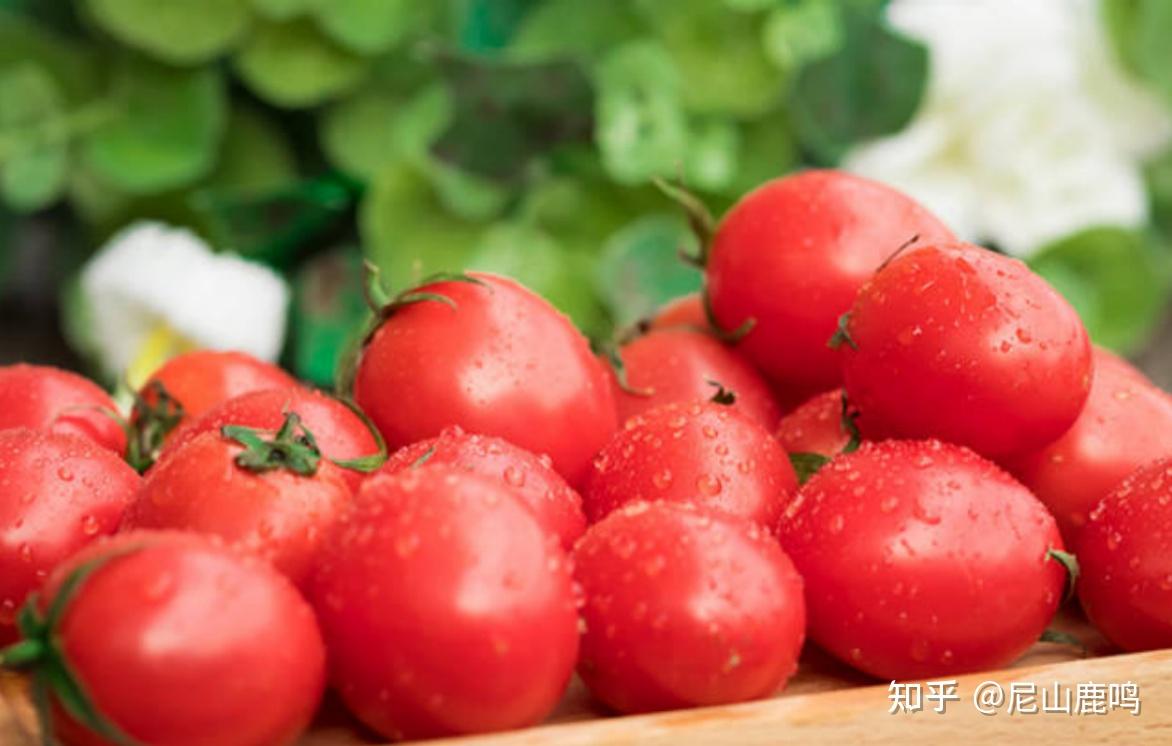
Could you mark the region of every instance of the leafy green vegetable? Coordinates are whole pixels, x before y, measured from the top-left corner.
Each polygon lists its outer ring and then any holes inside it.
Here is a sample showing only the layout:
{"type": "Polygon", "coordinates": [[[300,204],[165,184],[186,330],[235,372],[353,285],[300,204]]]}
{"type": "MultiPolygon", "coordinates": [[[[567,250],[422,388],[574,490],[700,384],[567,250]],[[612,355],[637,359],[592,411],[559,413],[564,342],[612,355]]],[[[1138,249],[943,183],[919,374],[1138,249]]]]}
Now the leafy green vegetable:
{"type": "Polygon", "coordinates": [[[71,102],[80,102],[92,97],[96,88],[100,70],[89,50],[58,35],[25,17],[0,8],[0,68],[15,64],[36,64],[50,75],[65,97],[71,102]]]}
{"type": "Polygon", "coordinates": [[[1168,38],[1172,31],[1172,4],[1163,0],[1102,0],[1100,7],[1103,20],[1114,42],[1116,50],[1124,64],[1134,73],[1157,89],[1168,101],[1172,103],[1172,67],[1169,63],[1168,38]]]}
{"type": "Polygon", "coordinates": [[[419,30],[428,19],[428,12],[435,4],[414,0],[317,0],[316,19],[321,29],[333,39],[353,52],[361,54],[372,54],[384,52],[401,42],[406,36],[419,30]]]}
{"type": "Polygon", "coordinates": [[[246,192],[256,192],[275,189],[297,179],[296,161],[290,145],[286,140],[284,133],[272,121],[255,109],[238,107],[231,113],[216,167],[206,180],[205,187],[225,188],[246,192]]]}
{"type": "Polygon", "coordinates": [[[423,156],[451,120],[452,102],[446,87],[433,84],[410,98],[402,99],[377,89],[369,90],[340,102],[325,113],[320,130],[322,147],[333,166],[367,180],[397,159],[423,156]]]}
{"type": "Polygon", "coordinates": [[[586,59],[602,54],[606,49],[630,40],[646,32],[644,20],[629,3],[585,2],[581,0],[547,0],[531,10],[522,20],[507,50],[510,59],[531,61],[567,58],[586,59]]]}
{"type": "Polygon", "coordinates": [[[695,238],[683,219],[675,215],[652,214],[639,218],[616,233],[607,241],[597,266],[596,283],[598,291],[617,325],[625,326],[645,317],[668,300],[701,289],[701,276],[699,271],[679,260],[679,251],[695,252],[695,238]]]}
{"type": "Polygon", "coordinates": [[[67,153],[65,143],[53,139],[45,127],[62,116],[61,94],[54,82],[43,69],[30,63],[0,68],[0,195],[9,206],[18,211],[38,210],[56,200],[64,188],[67,172],[67,153]]]}
{"type": "Polygon", "coordinates": [[[687,183],[701,190],[718,191],[728,188],[736,178],[741,152],[741,133],[733,123],[725,120],[711,120],[694,126],[689,136],[689,142],[684,164],[684,176],[687,183]]]}
{"type": "Polygon", "coordinates": [[[361,293],[352,292],[363,283],[363,257],[354,246],[316,256],[298,271],[293,281],[291,340],[292,369],[299,377],[324,387],[332,384],[338,365],[352,338],[360,333],[369,313],[361,293]]]}
{"type": "Polygon", "coordinates": [[[166,62],[185,65],[204,62],[230,51],[246,31],[250,17],[247,0],[86,0],[86,7],[95,22],[119,41],[166,62]]]}
{"type": "Polygon", "coordinates": [[[341,48],[321,34],[310,21],[302,19],[284,23],[271,23],[260,26],[235,58],[235,66],[241,78],[257,95],[276,106],[298,108],[313,106],[340,95],[356,86],[362,79],[367,65],[361,58],[341,48]]]}
{"type": "Polygon", "coordinates": [[[840,48],[843,41],[843,33],[841,17],[833,0],[798,0],[797,2],[778,5],[768,15],[764,30],[764,42],[766,53],[775,64],[784,69],[792,69],[813,60],[821,58],[840,48]]]}

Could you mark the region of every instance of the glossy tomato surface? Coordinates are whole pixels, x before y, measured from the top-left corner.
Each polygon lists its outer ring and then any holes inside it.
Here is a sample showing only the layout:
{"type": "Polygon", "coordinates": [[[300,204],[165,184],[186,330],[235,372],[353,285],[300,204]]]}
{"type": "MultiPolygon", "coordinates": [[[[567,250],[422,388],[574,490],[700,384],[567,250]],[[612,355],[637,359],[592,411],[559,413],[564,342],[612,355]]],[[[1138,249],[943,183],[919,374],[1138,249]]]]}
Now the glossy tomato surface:
{"type": "Polygon", "coordinates": [[[254,391],[295,387],[297,383],[290,375],[276,366],[243,352],[229,351],[199,350],[179,355],[169,360],[150,376],[142,389],[145,399],[154,402],[152,384],[161,383],[170,395],[181,404],[187,418],[196,418],[215,406],[235,397],[254,391]]]}
{"type": "Polygon", "coordinates": [[[1019,261],[970,244],[948,244],[912,249],[888,264],[862,289],[851,311],[848,329],[852,342],[841,345],[847,394],[873,428],[882,434],[911,438],[933,437],[969,447],[988,457],[1008,456],[1039,448],[1061,436],[1075,422],[1087,399],[1092,379],[1092,349],[1085,329],[1076,312],[1053,288],[1019,261]]]}
{"type": "Polygon", "coordinates": [[[693,293],[676,298],[659,308],[650,321],[649,329],[660,329],[684,326],[696,329],[704,329],[708,327],[708,321],[703,303],[703,299],[700,293],[693,293]]]}
{"type": "Polygon", "coordinates": [[[1064,547],[1054,520],[1034,496],[1002,470],[968,450],[934,441],[865,443],[857,452],[836,457],[801,488],[779,524],[779,540],[806,582],[811,639],[846,663],[880,679],[913,679],[1000,668],[1013,662],[1035,643],[1052,618],[1064,593],[1065,570],[1048,552],[1064,547]]]}
{"type": "Polygon", "coordinates": [[[140,484],[140,477],[113,452],[77,435],[17,428],[0,431],[0,642],[11,640],[15,634],[13,627],[16,612],[29,593],[39,588],[51,569],[98,536],[114,532],[140,484]]]}
{"type": "Polygon", "coordinates": [[[510,279],[475,272],[477,283],[452,281],[423,286],[418,292],[439,294],[451,303],[429,300],[408,304],[394,311],[371,337],[361,355],[354,383],[355,399],[377,425],[392,450],[439,434],[446,426],[457,425],[470,432],[498,436],[535,453],[549,455],[558,471],[575,487],[588,469],[590,460],[616,427],[615,406],[604,368],[593,356],[585,339],[564,316],[543,299],[510,279]]]}
{"type": "Polygon", "coordinates": [[[418,738],[519,728],[542,720],[559,700],[568,682],[578,651],[577,617],[567,557],[553,536],[543,529],[523,501],[497,480],[437,466],[369,478],[326,550],[310,594],[330,649],[333,683],[350,709],[366,724],[388,738],[418,738]]]}
{"type": "Polygon", "coordinates": [[[562,546],[568,551],[586,529],[581,497],[554,469],[548,456],[533,454],[500,438],[463,432],[459,427],[445,429],[439,436],[404,447],[392,455],[378,473],[395,474],[409,469],[427,466],[441,466],[474,473],[496,480],[509,488],[532,510],[539,523],[548,531],[556,534],[562,546]]]}
{"type": "MultiPolygon", "coordinates": [[[[361,417],[339,400],[324,393],[301,387],[251,392],[225,401],[179,427],[168,441],[159,458],[163,459],[204,432],[219,432],[224,425],[239,425],[273,431],[281,427],[287,413],[295,412],[314,437],[323,454],[329,458],[343,460],[360,458],[378,453],[379,447],[375,437],[361,417]]],[[[342,474],[352,489],[357,489],[364,476],[361,472],[343,468],[342,474]]]]}
{"type": "MultiPolygon", "coordinates": [[[[137,743],[165,746],[274,746],[293,743],[312,719],[325,685],[325,650],[311,609],[287,580],[260,562],[241,557],[200,536],[164,532],[135,532],[98,543],[55,571],[46,589],[46,602],[54,597],[66,576],[83,562],[101,562],[69,602],[56,632],[66,661],[104,717],[137,743]]],[[[89,746],[110,743],[70,719],[56,706],[56,730],[66,743],[89,746]]]]}
{"type": "Polygon", "coordinates": [[[737,702],[766,696],[777,690],[795,672],[804,637],[806,620],[801,577],[767,531],[755,524],[699,506],[658,502],[633,504],[616,511],[588,531],[574,551],[574,576],[584,592],[582,654],[577,670],[594,695],[617,711],[628,713],[737,702]]]}
{"type": "Polygon", "coordinates": [[[48,366],[16,364],[0,367],[0,430],[18,427],[25,427],[83,436],[118,454],[126,451],[126,434],[117,419],[118,409],[111,397],[96,384],[77,374],[48,366]]]}
{"type": "Polygon", "coordinates": [[[123,526],[128,529],[181,529],[218,536],[235,547],[268,560],[297,584],[301,584],[310,569],[326,533],[352,498],[341,469],[322,459],[314,476],[302,476],[281,467],[257,473],[234,462],[245,448],[215,431],[200,434],[153,468],[144,479],[141,490],[124,517],[123,526]]]}
{"type": "Polygon", "coordinates": [[[1096,349],[1094,378],[1087,404],[1073,426],[1057,440],[1038,450],[1007,461],[1008,468],[1045,503],[1057,520],[1067,542],[1072,545],[1093,507],[1127,476],[1143,465],[1172,454],[1172,397],[1160,390],[1131,365],[1106,350],[1096,349]]]}
{"type": "Polygon", "coordinates": [[[1079,535],[1077,547],[1082,573],[1079,584],[1080,599],[1089,619],[1108,639],[1126,650],[1133,651],[1172,647],[1172,459],[1165,458],[1146,465],[1127,478],[1091,511],[1088,522],[1079,535]]]}
{"type": "Polygon", "coordinates": [[[589,521],[595,522],[622,505],[639,501],[697,502],[772,527],[797,487],[797,479],[787,456],[768,431],[728,406],[709,402],[671,403],[630,419],[597,456],[582,496],[589,521]]]}
{"type": "Polygon", "coordinates": [[[723,218],[713,240],[705,274],[712,310],[721,328],[732,332],[751,318],[756,323],[737,348],[779,387],[805,397],[841,384],[839,361],[827,345],[840,315],[849,309],[859,289],[887,257],[917,234],[921,243],[952,239],[951,231],[916,202],[890,187],[839,171],[813,170],[769,181],[743,197],[723,218]]]}
{"type": "Polygon", "coordinates": [[[781,413],[769,385],[751,365],[731,349],[708,333],[692,328],[672,328],[649,332],[623,345],[620,351],[629,391],[623,391],[615,377],[611,377],[620,422],[658,406],[674,402],[709,399],[719,390],[711,382],[717,382],[736,397],[733,407],[766,428],[773,428],[781,413]]]}
{"type": "MultiPolygon", "coordinates": [[[[788,453],[812,453],[830,457],[842,451],[852,441],[852,433],[844,420],[843,405],[843,391],[835,389],[812,397],[782,418],[777,427],[776,439],[788,453]]],[[[856,412],[855,427],[859,426],[856,412]]]]}

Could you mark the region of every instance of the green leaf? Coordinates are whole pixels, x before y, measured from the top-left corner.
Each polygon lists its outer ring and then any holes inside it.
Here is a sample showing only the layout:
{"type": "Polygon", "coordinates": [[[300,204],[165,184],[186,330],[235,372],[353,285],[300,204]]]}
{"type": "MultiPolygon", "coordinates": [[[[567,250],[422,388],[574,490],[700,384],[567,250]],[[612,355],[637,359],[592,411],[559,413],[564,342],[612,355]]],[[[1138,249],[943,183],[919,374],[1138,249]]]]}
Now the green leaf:
{"type": "Polygon", "coordinates": [[[335,41],[356,53],[366,55],[384,52],[399,44],[403,39],[421,29],[429,19],[429,12],[435,4],[416,0],[318,0],[316,16],[319,27],[335,41]]]}
{"type": "Polygon", "coordinates": [[[35,63],[50,75],[65,97],[72,102],[82,101],[91,97],[96,89],[99,69],[88,49],[75,44],[73,40],[63,38],[25,17],[0,9],[0,68],[15,64],[35,63]]]}
{"type": "Polygon", "coordinates": [[[423,165],[424,170],[435,189],[438,197],[443,205],[452,213],[460,217],[476,220],[485,220],[496,216],[501,212],[510,196],[510,191],[497,183],[473,173],[459,169],[436,159],[428,159],[423,165]]]}
{"type": "Polygon", "coordinates": [[[739,131],[733,122],[722,120],[711,120],[694,126],[689,137],[689,143],[684,164],[684,181],[697,190],[718,191],[728,188],[737,176],[741,144],[739,131]]]}
{"type": "Polygon", "coordinates": [[[799,0],[795,2],[777,6],[768,15],[764,30],[765,51],[773,62],[783,69],[792,69],[828,55],[841,47],[843,34],[840,14],[831,0],[799,0]]]}
{"type": "Polygon", "coordinates": [[[0,68],[0,194],[8,205],[15,210],[25,212],[37,210],[49,205],[59,197],[65,186],[68,161],[65,143],[52,141],[46,142],[42,136],[44,123],[61,117],[61,94],[52,78],[40,67],[27,63],[0,68]]]}
{"type": "Polygon", "coordinates": [[[165,62],[188,65],[206,62],[232,49],[249,26],[248,0],[87,0],[88,13],[98,25],[122,43],[138,49],[165,62]]]}
{"type": "Polygon", "coordinates": [[[205,186],[220,189],[231,189],[240,193],[267,191],[289,184],[297,179],[295,156],[282,130],[258,110],[238,104],[232,112],[221,146],[217,166],[205,181],[205,186]]]}
{"type": "Polygon", "coordinates": [[[768,180],[778,177],[793,170],[798,164],[798,155],[788,117],[782,112],[775,112],[747,123],[741,127],[741,156],[731,183],[724,192],[738,198],[768,180]]]}
{"type": "Polygon", "coordinates": [[[843,44],[837,53],[805,65],[798,73],[791,92],[790,103],[795,130],[801,142],[824,163],[836,163],[853,143],[898,131],[910,121],[920,102],[928,73],[928,53],[924,46],[895,33],[884,25],[879,7],[874,3],[855,2],[838,5],[842,14],[843,44]]]}
{"type": "Polygon", "coordinates": [[[457,28],[456,34],[461,49],[478,54],[498,50],[507,44],[516,30],[519,23],[531,7],[539,4],[539,0],[456,0],[453,4],[457,18],[455,24],[457,28]]]}
{"type": "Polygon", "coordinates": [[[1165,253],[1156,249],[1139,233],[1116,227],[1099,227],[1086,230],[1045,247],[1029,260],[1031,267],[1055,286],[1071,303],[1079,313],[1095,342],[1125,354],[1136,351],[1149,337],[1159,320],[1168,298],[1168,259],[1165,253]]]}
{"type": "Polygon", "coordinates": [[[271,23],[259,27],[235,58],[236,68],[242,79],[258,96],[275,105],[288,108],[299,108],[313,106],[345,93],[360,82],[366,70],[365,61],[321,35],[311,22],[303,19],[286,23],[271,23]]]}
{"type": "Polygon", "coordinates": [[[695,252],[695,237],[681,218],[675,215],[652,214],[640,218],[624,227],[607,240],[596,268],[596,288],[617,326],[623,327],[644,318],[669,299],[700,290],[702,277],[697,269],[679,260],[679,251],[695,252]]]}
{"type": "Polygon", "coordinates": [[[318,5],[319,0],[252,0],[252,7],[260,15],[271,20],[285,21],[310,12],[318,5]]]}
{"type": "Polygon", "coordinates": [[[1172,4],[1162,0],[1102,0],[1100,6],[1104,21],[1120,59],[1135,74],[1158,90],[1168,102],[1172,102],[1172,67],[1169,63],[1168,38],[1172,31],[1172,4]]]}
{"type": "Polygon", "coordinates": [[[125,57],[115,66],[112,97],[119,109],[119,115],[86,137],[82,144],[82,157],[94,171],[117,187],[131,193],[153,192],[185,185],[208,173],[214,164],[226,120],[224,84],[215,68],[184,70],[160,66],[125,57]]]}
{"type": "Polygon", "coordinates": [[[788,456],[800,484],[804,484],[826,464],[831,460],[823,454],[808,452],[791,452],[788,456]]]}
{"type": "Polygon", "coordinates": [[[507,49],[508,58],[520,61],[532,61],[571,58],[585,59],[597,56],[607,49],[632,39],[645,32],[645,25],[630,3],[585,2],[580,0],[548,0],[530,11],[522,20],[507,49]]]}
{"type": "Polygon", "coordinates": [[[361,290],[363,279],[363,261],[360,252],[351,248],[316,255],[298,271],[293,281],[292,321],[291,326],[292,369],[298,377],[324,387],[331,385],[342,357],[356,337],[360,337],[369,314],[361,290]]]}

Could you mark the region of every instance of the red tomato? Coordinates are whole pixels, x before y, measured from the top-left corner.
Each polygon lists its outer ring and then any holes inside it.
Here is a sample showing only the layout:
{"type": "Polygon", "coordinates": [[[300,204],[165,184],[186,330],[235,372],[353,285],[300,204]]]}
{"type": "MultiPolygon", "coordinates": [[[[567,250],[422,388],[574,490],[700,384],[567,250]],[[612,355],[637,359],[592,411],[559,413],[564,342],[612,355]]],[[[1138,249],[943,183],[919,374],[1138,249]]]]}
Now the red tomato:
{"type": "Polygon", "coordinates": [[[880,679],[915,679],[997,668],[1010,664],[1036,642],[1052,618],[1063,595],[1065,570],[1048,552],[1064,547],[1053,518],[1029,491],[991,463],[963,448],[934,441],[865,443],[858,451],[836,457],[801,488],[779,524],[779,540],[806,582],[811,639],[848,664],[880,679]]]}
{"type": "Polygon", "coordinates": [[[84,436],[101,446],[120,454],[126,451],[126,437],[123,427],[115,420],[119,410],[109,395],[94,383],[74,373],[47,366],[17,364],[0,367],[0,429],[26,427],[84,436]]]}
{"type": "Polygon", "coordinates": [[[1079,585],[1081,603],[1090,621],[1111,641],[1126,650],[1133,651],[1172,647],[1172,459],[1165,458],[1142,467],[1103,498],[1091,512],[1087,523],[1080,533],[1077,548],[1082,572],[1079,585]]]}
{"type": "Polygon", "coordinates": [[[772,527],[797,487],[796,477],[785,452],[765,429],[727,406],[709,402],[675,403],[666,405],[630,419],[598,455],[582,497],[588,520],[595,522],[622,505],[641,500],[695,501],[772,527]]]}
{"type": "Polygon", "coordinates": [[[691,293],[675,299],[662,306],[648,324],[650,329],[662,329],[683,326],[704,329],[709,326],[703,303],[703,299],[700,293],[691,293]]]}
{"type": "Polygon", "coordinates": [[[345,702],[362,721],[388,738],[420,738],[517,728],[541,721],[558,701],[570,677],[578,649],[577,621],[568,560],[554,537],[545,531],[518,497],[497,480],[439,466],[373,477],[365,482],[341,526],[331,536],[310,593],[330,649],[333,681],[345,702]]]}
{"type": "Polygon", "coordinates": [[[617,378],[611,376],[620,421],[667,403],[710,398],[717,390],[710,382],[715,381],[737,396],[733,407],[765,427],[772,429],[781,413],[768,384],[750,364],[707,332],[679,327],[650,332],[623,345],[620,349],[628,389],[636,392],[625,391],[619,386],[617,378]]]}
{"type": "MultiPolygon", "coordinates": [[[[52,629],[42,630],[42,636],[54,640],[66,665],[104,721],[135,743],[159,745],[276,746],[293,743],[312,718],[324,688],[325,653],[312,610],[286,580],[258,561],[249,561],[206,539],[189,534],[147,532],[126,534],[96,544],[55,570],[48,583],[42,613],[56,600],[71,575],[90,570],[83,583],[63,601],[63,613],[52,629]]],[[[63,742],[77,746],[104,746],[113,742],[66,714],[61,697],[54,696],[54,730],[63,742]]]]}
{"type": "MultiPolygon", "coordinates": [[[[160,458],[164,458],[204,432],[219,432],[224,425],[239,425],[265,430],[276,431],[281,427],[288,412],[296,412],[307,429],[312,432],[323,455],[335,460],[348,460],[378,454],[379,445],[370,429],[356,413],[340,401],[326,394],[300,387],[251,392],[224,402],[180,426],[167,441],[160,458]]],[[[352,489],[356,490],[365,476],[359,470],[343,469],[342,474],[352,489]]]]}
{"type": "MultiPolygon", "coordinates": [[[[813,397],[782,418],[777,428],[776,437],[783,448],[789,453],[811,453],[831,457],[837,454],[850,444],[853,436],[844,420],[843,405],[843,391],[835,389],[813,397]]],[[[859,428],[857,412],[851,412],[855,417],[855,427],[859,428]]]]}
{"type": "Polygon", "coordinates": [[[884,185],[838,171],[808,171],[767,182],[741,199],[724,217],[715,234],[708,259],[706,280],[712,311],[721,328],[732,332],[751,318],[757,322],[737,348],[780,388],[811,394],[841,385],[840,362],[827,345],[840,315],[848,310],[860,288],[888,256],[917,234],[922,242],[953,239],[948,229],[912,199],[884,185]]]}
{"type": "Polygon", "coordinates": [[[1058,438],[1074,423],[1086,401],[1092,377],[1092,352],[1087,333],[1073,308],[1042,279],[1017,260],[966,243],[918,248],[893,260],[862,289],[847,324],[850,340],[841,346],[847,395],[878,432],[903,437],[935,437],[972,448],[986,456],[1003,456],[1034,450],[1058,438]]]}
{"type": "Polygon", "coordinates": [[[405,294],[368,341],[358,365],[354,385],[355,400],[372,419],[392,449],[437,435],[447,426],[458,425],[468,431],[497,436],[533,452],[549,454],[558,472],[575,486],[585,474],[593,456],[617,426],[614,402],[604,368],[593,356],[586,341],[570,322],[539,296],[507,278],[475,272],[475,282],[451,281],[433,283],[405,294]],[[421,293],[444,296],[451,304],[431,299],[421,293]]]}
{"type": "Polygon", "coordinates": [[[537,456],[500,438],[467,433],[456,427],[445,429],[439,436],[407,446],[392,454],[380,472],[394,475],[417,465],[450,467],[488,477],[507,485],[533,512],[544,529],[556,535],[567,552],[586,529],[581,497],[554,469],[548,455],[537,456]]]}
{"type": "Polygon", "coordinates": [[[574,576],[584,591],[582,653],[577,671],[595,696],[620,712],[628,713],[737,702],[771,695],[794,674],[804,637],[806,620],[801,577],[767,531],[752,523],[699,506],[658,502],[630,504],[589,529],[574,551],[574,576]]]}
{"type": "Polygon", "coordinates": [[[1062,437],[1043,448],[1008,461],[1008,468],[1045,503],[1057,520],[1067,542],[1072,544],[1092,508],[1128,475],[1145,464],[1172,453],[1168,433],[1172,431],[1172,398],[1157,388],[1132,366],[1106,350],[1096,349],[1094,378],[1087,404],[1073,426],[1062,437]]]}
{"type": "Polygon", "coordinates": [[[161,383],[171,397],[181,404],[187,418],[195,418],[217,405],[243,394],[255,391],[296,387],[297,383],[291,376],[276,366],[242,352],[230,351],[199,350],[176,356],[165,363],[151,376],[143,387],[143,395],[149,401],[155,401],[151,388],[154,383],[161,383]]]}
{"type": "Polygon", "coordinates": [[[303,583],[326,532],[351,500],[351,491],[340,469],[323,458],[297,472],[293,461],[305,455],[275,456],[260,467],[247,467],[238,461],[247,450],[240,442],[216,432],[203,432],[161,461],[147,474],[138,496],[125,513],[124,528],[184,529],[219,536],[234,546],[270,561],[296,584],[303,583]]]}
{"type": "Polygon", "coordinates": [[[57,564],[100,535],[113,533],[139,486],[140,477],[116,455],[87,438],[69,434],[19,428],[0,431],[0,642],[13,639],[15,613],[28,594],[40,587],[45,577],[57,564]]]}

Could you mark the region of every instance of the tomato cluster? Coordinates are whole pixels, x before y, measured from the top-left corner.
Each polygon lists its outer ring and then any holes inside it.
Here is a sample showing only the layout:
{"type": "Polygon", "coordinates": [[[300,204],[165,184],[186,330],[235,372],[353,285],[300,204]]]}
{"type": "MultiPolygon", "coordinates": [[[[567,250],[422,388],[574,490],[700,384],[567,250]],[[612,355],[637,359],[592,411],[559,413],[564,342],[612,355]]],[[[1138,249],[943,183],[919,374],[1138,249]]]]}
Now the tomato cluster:
{"type": "Polygon", "coordinates": [[[682,299],[597,350],[550,304],[510,279],[478,273],[437,277],[378,306],[340,397],[309,389],[275,366],[236,352],[195,351],[170,359],[136,394],[126,416],[100,388],[75,374],[26,364],[0,369],[0,642],[0,666],[28,673],[45,730],[69,744],[288,744],[310,724],[328,684],[357,719],[387,738],[422,738],[510,729],[539,723],[554,709],[575,671],[603,707],[627,713],[735,702],[772,695],[794,675],[807,641],[878,680],[934,677],[1007,666],[1043,636],[1064,599],[1076,588],[1088,618],[1117,646],[1130,650],[1172,646],[1172,408],[1172,400],[1126,362],[1092,346],[1076,313],[1057,292],[1017,260],[961,241],[916,202],[886,186],[834,171],[813,171],[769,182],[734,205],[704,244],[705,292],[682,299]]]}

